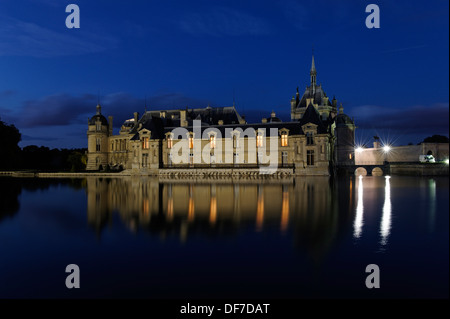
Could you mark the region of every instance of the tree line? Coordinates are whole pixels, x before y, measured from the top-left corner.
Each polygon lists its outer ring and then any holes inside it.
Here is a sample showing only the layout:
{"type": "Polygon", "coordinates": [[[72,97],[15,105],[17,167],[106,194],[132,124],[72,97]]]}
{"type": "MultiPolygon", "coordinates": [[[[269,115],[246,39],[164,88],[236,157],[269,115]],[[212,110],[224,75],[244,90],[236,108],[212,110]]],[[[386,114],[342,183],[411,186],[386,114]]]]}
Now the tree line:
{"type": "Polygon", "coordinates": [[[21,134],[17,128],[12,124],[8,124],[0,120],[0,170],[30,170],[53,171],[81,171],[85,169],[86,165],[86,153],[87,149],[83,148],[75,149],[51,149],[47,147],[32,145],[20,148],[18,144],[21,140],[21,134]]]}

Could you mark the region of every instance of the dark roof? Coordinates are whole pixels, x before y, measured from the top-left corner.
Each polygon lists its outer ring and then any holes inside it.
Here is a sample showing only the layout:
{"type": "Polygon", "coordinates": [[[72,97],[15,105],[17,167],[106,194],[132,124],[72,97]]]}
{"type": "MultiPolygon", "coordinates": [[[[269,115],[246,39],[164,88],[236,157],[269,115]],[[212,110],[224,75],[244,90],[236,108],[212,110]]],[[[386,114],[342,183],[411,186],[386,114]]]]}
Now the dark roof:
{"type": "Polygon", "coordinates": [[[330,115],[326,121],[322,120],[318,111],[314,106],[310,104],[307,108],[303,116],[300,120],[300,126],[302,126],[308,123],[310,123],[314,124],[318,126],[317,131],[320,134],[327,133],[330,131],[330,127],[334,120],[330,115]]]}
{"type": "MultiPolygon", "coordinates": [[[[279,130],[285,128],[289,130],[289,135],[299,135],[304,134],[298,121],[293,122],[284,122],[264,123],[246,124],[238,125],[240,124],[222,125],[212,125],[206,126],[202,124],[201,129],[202,135],[205,130],[212,129],[217,129],[221,133],[222,137],[231,137],[226,135],[226,133],[229,133],[236,128],[240,128],[244,131],[249,128],[253,128],[256,132],[259,129],[265,129],[266,131],[265,135],[270,136],[270,128],[276,128],[279,130]]],[[[165,133],[171,132],[175,127],[165,127],[165,133]]],[[[189,126],[184,128],[189,131],[193,131],[193,126],[189,126]]]]}
{"type": "Polygon", "coordinates": [[[191,126],[194,120],[199,120],[206,124],[213,125],[218,125],[219,120],[223,120],[223,124],[239,124],[239,122],[243,120],[237,111],[234,106],[228,107],[211,107],[209,106],[205,108],[189,109],[166,110],[156,111],[150,111],[146,112],[149,113],[156,117],[160,117],[162,112],[166,113],[163,119],[165,126],[180,126],[180,111],[186,111],[186,119],[191,126]]]}
{"type": "Polygon", "coordinates": [[[130,139],[134,140],[139,139],[138,132],[142,129],[146,129],[151,131],[151,139],[160,139],[164,138],[164,125],[162,119],[158,117],[153,116],[147,111],[141,118],[134,127],[130,130],[130,134],[136,134],[130,139]]]}
{"type": "MultiPolygon", "coordinates": [[[[322,99],[327,96],[323,89],[322,89],[321,85],[319,85],[315,87],[315,92],[313,95],[312,92],[311,87],[307,87],[302,97],[296,107],[299,108],[303,108],[307,107],[306,103],[306,99],[313,97],[314,97],[314,104],[322,105],[322,99]]],[[[328,106],[332,106],[331,101],[330,103],[329,99],[327,104],[328,106]]]]}
{"type": "Polygon", "coordinates": [[[89,125],[95,125],[95,121],[96,123],[99,119],[100,120],[102,125],[108,125],[108,121],[107,120],[104,116],[100,114],[97,114],[93,116],[88,122],[89,125]]]}
{"type": "Polygon", "coordinates": [[[352,125],[354,124],[353,120],[347,115],[342,113],[340,114],[338,114],[337,117],[336,122],[338,126],[341,125],[346,125],[350,124],[352,125]]]}

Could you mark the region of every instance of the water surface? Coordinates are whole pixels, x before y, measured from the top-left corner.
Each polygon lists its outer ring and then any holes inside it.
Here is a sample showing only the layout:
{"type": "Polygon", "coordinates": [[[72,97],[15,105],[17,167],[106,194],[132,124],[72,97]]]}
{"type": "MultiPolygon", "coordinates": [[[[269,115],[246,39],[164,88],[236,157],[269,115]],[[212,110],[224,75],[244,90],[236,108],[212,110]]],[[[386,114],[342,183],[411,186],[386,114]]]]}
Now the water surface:
{"type": "Polygon", "coordinates": [[[449,298],[449,264],[449,177],[366,177],[362,178],[349,177],[332,180],[326,177],[304,177],[284,180],[210,181],[161,181],[148,177],[65,179],[28,179],[0,178],[0,298],[330,298],[449,298]],[[65,285],[67,264],[76,264],[80,267],[82,288],[69,290],[65,285]],[[367,264],[378,264],[381,273],[379,289],[368,289],[365,284],[367,264]]]}

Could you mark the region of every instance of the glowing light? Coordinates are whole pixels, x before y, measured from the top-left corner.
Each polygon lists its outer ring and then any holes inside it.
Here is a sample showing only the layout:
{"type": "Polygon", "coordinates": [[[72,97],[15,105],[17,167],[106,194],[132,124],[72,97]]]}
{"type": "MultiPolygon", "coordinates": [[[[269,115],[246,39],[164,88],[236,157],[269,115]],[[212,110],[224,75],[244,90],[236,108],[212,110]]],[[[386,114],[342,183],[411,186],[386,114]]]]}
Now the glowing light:
{"type": "Polygon", "coordinates": [[[358,147],[355,149],[357,153],[359,153],[363,152],[363,148],[362,147],[358,147]]]}
{"type": "Polygon", "coordinates": [[[390,151],[391,149],[392,148],[388,145],[385,145],[383,148],[384,152],[386,152],[386,153],[390,151]]]}
{"type": "Polygon", "coordinates": [[[384,245],[383,246],[387,244],[387,240],[390,233],[391,227],[391,213],[392,211],[390,193],[390,176],[386,176],[385,179],[385,200],[383,208],[383,212],[380,229],[381,237],[381,245],[384,245]]]}
{"type": "Polygon", "coordinates": [[[445,162],[445,164],[449,165],[449,159],[447,159],[443,162],[445,162]]]}
{"type": "Polygon", "coordinates": [[[355,238],[359,238],[361,236],[363,223],[363,176],[359,174],[358,193],[358,198],[357,203],[356,214],[354,222],[354,231],[353,235],[355,238]]]}

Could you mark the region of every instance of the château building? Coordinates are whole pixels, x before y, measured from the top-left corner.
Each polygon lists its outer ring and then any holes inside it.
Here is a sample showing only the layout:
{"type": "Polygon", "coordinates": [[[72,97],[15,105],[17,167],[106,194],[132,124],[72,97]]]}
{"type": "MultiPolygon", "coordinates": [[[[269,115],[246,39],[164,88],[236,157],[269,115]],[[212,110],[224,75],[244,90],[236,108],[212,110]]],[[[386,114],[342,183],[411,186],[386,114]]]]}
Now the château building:
{"type": "Polygon", "coordinates": [[[97,104],[97,114],[88,120],[88,135],[87,170],[123,169],[130,173],[149,174],[166,174],[171,171],[196,172],[200,169],[234,173],[238,172],[247,173],[252,170],[259,170],[266,167],[292,175],[331,175],[337,163],[354,164],[354,140],[355,126],[353,120],[343,113],[342,104],[338,109],[335,97],[330,101],[323,88],[316,83],[317,74],[313,55],[310,73],[310,83],[300,98],[299,89],[291,101],[291,118],[289,122],[283,122],[273,112],[259,123],[249,123],[238,112],[235,106],[223,107],[187,108],[175,110],[146,111],[141,117],[136,111],[133,117],[122,124],[118,135],[113,135],[113,120],[111,116],[107,119],[102,115],[101,106],[97,104]]]}

